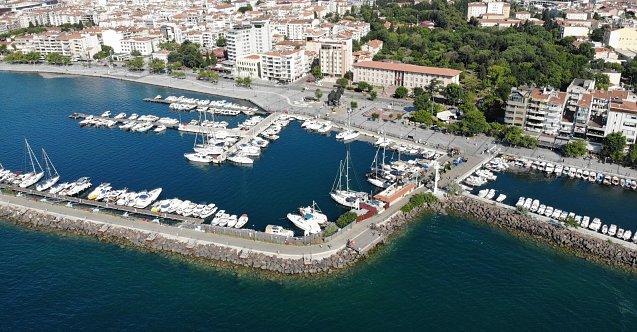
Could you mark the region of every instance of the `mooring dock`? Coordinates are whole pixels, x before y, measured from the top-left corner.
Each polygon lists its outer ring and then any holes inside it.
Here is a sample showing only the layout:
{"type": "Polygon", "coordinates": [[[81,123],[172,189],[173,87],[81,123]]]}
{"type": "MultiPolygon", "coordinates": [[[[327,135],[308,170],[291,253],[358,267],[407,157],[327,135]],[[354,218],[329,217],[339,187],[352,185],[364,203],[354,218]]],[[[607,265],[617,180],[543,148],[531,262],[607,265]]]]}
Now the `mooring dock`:
{"type": "Polygon", "coordinates": [[[239,137],[243,137],[227,150],[223,156],[224,160],[228,155],[233,153],[237,151],[242,144],[246,144],[251,140],[259,135],[262,131],[266,129],[280,117],[280,113],[271,113],[265,118],[253,127],[246,131],[241,131],[244,133],[239,137]]]}
{"type": "Polygon", "coordinates": [[[65,202],[73,204],[78,204],[100,209],[104,209],[126,213],[144,216],[155,219],[158,218],[191,224],[202,224],[205,219],[186,217],[180,215],[174,214],[153,212],[148,209],[141,209],[132,207],[124,206],[76,197],[62,195],[52,194],[48,192],[40,192],[36,190],[5,184],[0,184],[0,190],[7,190],[54,201],[65,202]]]}

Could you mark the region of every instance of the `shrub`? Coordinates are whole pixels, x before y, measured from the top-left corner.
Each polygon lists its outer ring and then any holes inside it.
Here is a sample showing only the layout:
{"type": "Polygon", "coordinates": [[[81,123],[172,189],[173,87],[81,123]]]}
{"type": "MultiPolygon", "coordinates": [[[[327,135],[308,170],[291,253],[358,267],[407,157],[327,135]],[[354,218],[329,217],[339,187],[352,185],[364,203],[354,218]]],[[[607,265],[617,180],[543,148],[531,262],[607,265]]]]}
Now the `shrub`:
{"type": "Polygon", "coordinates": [[[328,223],[324,230],[324,237],[328,237],[334,234],[338,231],[339,228],[338,227],[335,223],[331,222],[329,223],[328,223]]]}
{"type": "Polygon", "coordinates": [[[355,221],[357,216],[356,213],[350,211],[345,213],[338,217],[336,221],[336,225],[341,228],[343,228],[355,221]]]}

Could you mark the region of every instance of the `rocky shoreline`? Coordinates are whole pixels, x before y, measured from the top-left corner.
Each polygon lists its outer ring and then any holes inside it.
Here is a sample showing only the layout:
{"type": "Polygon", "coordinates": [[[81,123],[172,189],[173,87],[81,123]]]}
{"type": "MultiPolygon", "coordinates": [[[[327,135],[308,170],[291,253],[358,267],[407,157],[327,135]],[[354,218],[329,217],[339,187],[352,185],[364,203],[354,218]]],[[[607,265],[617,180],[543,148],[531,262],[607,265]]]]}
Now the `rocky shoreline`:
{"type": "MultiPolygon", "coordinates": [[[[189,241],[171,236],[131,228],[112,225],[76,218],[63,216],[19,206],[0,204],[0,219],[30,228],[65,232],[77,235],[92,237],[102,241],[137,247],[151,252],[175,254],[184,257],[208,262],[260,270],[283,275],[309,275],[331,273],[351,266],[371,252],[361,254],[351,248],[345,248],[328,257],[318,260],[307,257],[298,259],[278,257],[199,241],[189,241]]],[[[389,236],[400,230],[408,223],[425,213],[457,214],[547,242],[555,246],[572,250],[578,255],[633,270],[637,270],[637,251],[545,222],[532,219],[513,210],[500,207],[468,197],[449,197],[444,201],[416,208],[408,213],[399,212],[388,220],[372,227],[379,235],[381,239],[376,246],[384,244],[389,236]]]]}
{"type": "Polygon", "coordinates": [[[600,261],[615,266],[635,271],[637,270],[637,251],[615,243],[576,232],[568,228],[537,220],[519,213],[515,210],[504,208],[464,196],[450,198],[441,204],[441,208],[450,213],[461,215],[480,221],[546,242],[552,245],[572,251],[579,256],[596,261],[600,261]]]}

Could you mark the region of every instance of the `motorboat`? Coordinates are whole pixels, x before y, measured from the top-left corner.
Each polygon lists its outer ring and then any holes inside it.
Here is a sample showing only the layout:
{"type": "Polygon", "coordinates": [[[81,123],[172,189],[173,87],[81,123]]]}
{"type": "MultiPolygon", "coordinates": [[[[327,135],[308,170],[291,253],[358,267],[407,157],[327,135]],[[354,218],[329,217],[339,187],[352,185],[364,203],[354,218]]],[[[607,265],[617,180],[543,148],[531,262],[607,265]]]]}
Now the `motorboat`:
{"type": "Polygon", "coordinates": [[[478,192],[478,197],[484,198],[485,197],[486,197],[489,192],[489,189],[483,189],[478,192]]]}
{"type": "Polygon", "coordinates": [[[351,130],[346,130],[337,134],[336,137],[337,140],[341,140],[346,141],[352,140],[356,138],[360,135],[360,132],[356,131],[349,129],[351,130]]]}
{"type": "Polygon", "coordinates": [[[588,227],[590,229],[594,231],[599,231],[601,227],[601,220],[598,218],[594,218],[593,220],[588,227]]]}
{"type": "Polygon", "coordinates": [[[581,227],[584,228],[588,228],[590,224],[590,217],[588,216],[584,216],[582,220],[581,227]]]}
{"type": "Polygon", "coordinates": [[[537,214],[542,215],[545,213],[546,209],[546,205],[542,204],[540,204],[540,205],[536,212],[537,214]]]}
{"type": "Polygon", "coordinates": [[[197,152],[193,152],[195,153],[185,153],[184,156],[187,159],[192,162],[203,163],[210,163],[214,162],[215,158],[214,156],[209,155],[197,152]]]}
{"type": "Polygon", "coordinates": [[[311,215],[314,220],[320,225],[324,225],[327,224],[328,220],[327,216],[324,214],[322,212],[316,203],[314,200],[311,206],[301,207],[299,209],[299,214],[302,216],[306,216],[311,215]]]}
{"type": "Polygon", "coordinates": [[[628,241],[630,240],[632,235],[632,231],[628,230],[627,230],[623,233],[625,234],[621,237],[625,240],[628,241]]]}
{"type": "Polygon", "coordinates": [[[495,194],[495,190],[493,189],[489,189],[489,192],[487,193],[486,198],[490,200],[494,198],[495,194]]]}
{"type": "Polygon", "coordinates": [[[608,225],[603,225],[601,229],[601,233],[605,235],[608,233],[608,225]]]}
{"type": "Polygon", "coordinates": [[[321,231],[320,227],[316,220],[313,219],[313,216],[309,215],[307,216],[303,216],[296,214],[288,213],[287,217],[294,225],[305,232],[305,235],[312,234],[316,234],[321,231]]]}
{"type": "Polygon", "coordinates": [[[164,125],[160,125],[156,127],[153,131],[157,133],[161,133],[166,131],[167,129],[168,128],[164,125]]]}
{"type": "Polygon", "coordinates": [[[611,236],[615,236],[617,232],[617,226],[613,224],[611,224],[608,230],[608,235],[611,236]]]}
{"type": "Polygon", "coordinates": [[[238,219],[237,224],[236,222],[235,228],[241,228],[246,225],[249,220],[249,218],[247,214],[242,214],[238,219]]]}
{"type": "Polygon", "coordinates": [[[162,188],[157,188],[147,192],[143,192],[139,193],[137,197],[135,198],[133,206],[136,208],[140,208],[143,209],[147,207],[152,203],[158,198],[162,191],[162,188]]]}
{"type": "Polygon", "coordinates": [[[227,161],[228,160],[234,163],[242,165],[251,165],[255,162],[251,158],[247,157],[242,154],[238,153],[234,153],[227,157],[227,161]]]}
{"type": "Polygon", "coordinates": [[[106,193],[110,191],[111,191],[112,187],[111,188],[110,183],[103,183],[98,186],[91,192],[88,194],[87,198],[91,200],[97,200],[98,197],[102,196],[106,193]]]}

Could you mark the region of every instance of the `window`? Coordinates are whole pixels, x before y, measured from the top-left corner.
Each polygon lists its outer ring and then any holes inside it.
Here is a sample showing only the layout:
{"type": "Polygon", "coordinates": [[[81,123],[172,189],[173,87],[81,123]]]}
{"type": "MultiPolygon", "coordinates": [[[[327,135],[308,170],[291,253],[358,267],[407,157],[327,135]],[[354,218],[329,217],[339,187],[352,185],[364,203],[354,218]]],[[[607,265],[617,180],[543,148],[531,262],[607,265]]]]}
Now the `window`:
{"type": "Polygon", "coordinates": [[[623,126],[627,127],[631,127],[633,128],[637,127],[637,124],[633,122],[625,122],[624,121],[623,126]]]}

